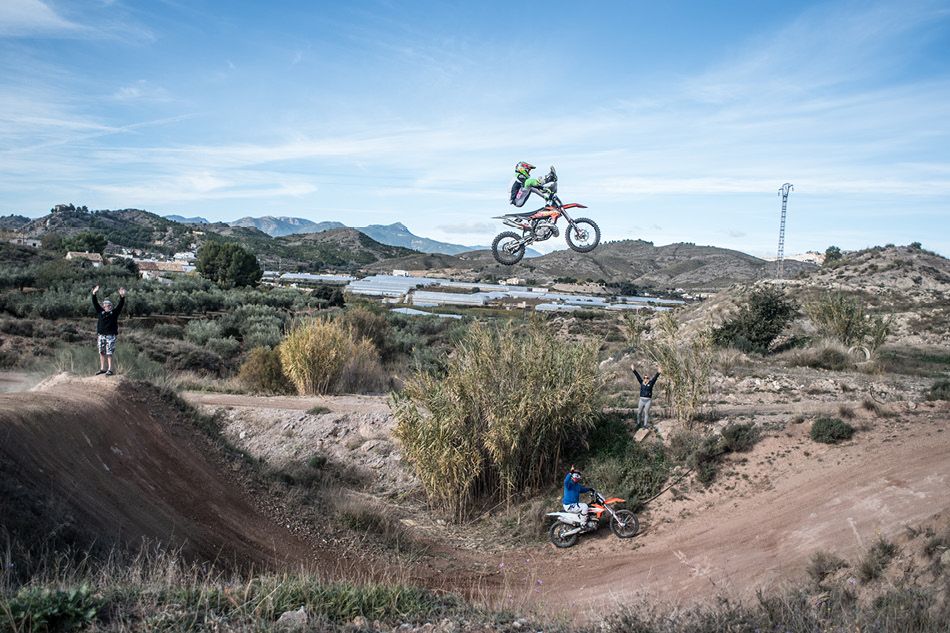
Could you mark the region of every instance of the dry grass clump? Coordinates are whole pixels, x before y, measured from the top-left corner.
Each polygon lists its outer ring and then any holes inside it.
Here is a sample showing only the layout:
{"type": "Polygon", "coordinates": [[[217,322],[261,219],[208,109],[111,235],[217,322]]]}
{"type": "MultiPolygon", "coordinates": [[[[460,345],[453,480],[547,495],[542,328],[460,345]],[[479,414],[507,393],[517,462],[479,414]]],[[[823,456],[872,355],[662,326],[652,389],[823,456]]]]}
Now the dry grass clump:
{"type": "Polygon", "coordinates": [[[313,319],[299,324],[286,336],[277,349],[284,372],[300,395],[324,394],[333,391],[378,391],[386,387],[387,381],[380,364],[378,352],[372,342],[366,339],[358,339],[351,328],[340,322],[324,319],[313,319]]]}
{"type": "Polygon", "coordinates": [[[245,361],[241,366],[238,373],[238,380],[250,390],[257,393],[272,394],[292,393],[293,387],[283,370],[280,357],[277,351],[266,347],[257,347],[250,351],[245,361]]]}
{"type": "Polygon", "coordinates": [[[847,347],[839,341],[828,339],[821,339],[808,348],[791,350],[781,355],[781,356],[789,365],[836,371],[842,371],[851,368],[853,363],[847,347]]]}
{"type": "Polygon", "coordinates": [[[876,579],[880,576],[897,553],[898,549],[896,545],[881,536],[864,555],[857,568],[858,576],[862,583],[868,583],[876,579]]]}
{"type": "Polygon", "coordinates": [[[674,418],[691,428],[696,413],[709,391],[709,378],[713,359],[711,339],[709,333],[703,333],[689,340],[680,334],[677,322],[669,312],[659,318],[659,326],[651,339],[644,342],[643,349],[655,364],[662,369],[662,378],[660,383],[670,404],[670,410],[674,418]]]}
{"type": "Polygon", "coordinates": [[[848,563],[843,559],[831,553],[824,551],[817,551],[811,556],[807,569],[807,573],[813,582],[818,585],[828,576],[839,570],[848,566],[848,563]]]}
{"type": "Polygon", "coordinates": [[[479,502],[494,499],[510,502],[518,494],[550,482],[557,473],[564,447],[581,439],[593,423],[603,395],[603,379],[598,369],[598,343],[553,342],[548,332],[536,326],[519,329],[510,324],[495,327],[476,323],[464,336],[449,359],[444,377],[420,372],[408,380],[402,394],[394,395],[392,404],[397,423],[394,434],[403,443],[405,455],[420,478],[431,504],[451,514],[458,521],[464,520],[479,502]]]}

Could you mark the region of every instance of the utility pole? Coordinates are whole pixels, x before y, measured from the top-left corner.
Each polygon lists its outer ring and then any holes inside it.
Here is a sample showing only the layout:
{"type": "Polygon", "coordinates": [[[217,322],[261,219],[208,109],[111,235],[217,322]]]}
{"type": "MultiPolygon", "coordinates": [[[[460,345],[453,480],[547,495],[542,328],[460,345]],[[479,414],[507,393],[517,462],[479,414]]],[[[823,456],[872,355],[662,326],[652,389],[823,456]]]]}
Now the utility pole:
{"type": "Polygon", "coordinates": [[[782,279],[784,275],[784,250],[785,232],[788,194],[795,189],[791,183],[785,183],[778,191],[778,195],[782,196],[782,205],[780,226],[778,247],[776,263],[777,278],[782,279]]]}

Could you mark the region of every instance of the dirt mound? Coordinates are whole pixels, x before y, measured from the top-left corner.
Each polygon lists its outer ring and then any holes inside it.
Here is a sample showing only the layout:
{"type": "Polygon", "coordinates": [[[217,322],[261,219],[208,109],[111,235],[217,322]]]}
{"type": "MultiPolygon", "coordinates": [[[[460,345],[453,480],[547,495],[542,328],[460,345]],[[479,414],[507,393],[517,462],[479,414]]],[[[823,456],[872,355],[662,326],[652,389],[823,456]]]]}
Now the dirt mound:
{"type": "Polygon", "coordinates": [[[245,565],[268,566],[284,561],[304,562],[311,554],[311,548],[258,508],[241,480],[241,465],[226,458],[223,449],[198,429],[185,413],[153,386],[114,378],[72,378],[60,376],[39,384],[33,391],[0,395],[0,528],[21,544],[109,551],[114,548],[136,547],[144,542],[179,548],[186,557],[245,565]]]}

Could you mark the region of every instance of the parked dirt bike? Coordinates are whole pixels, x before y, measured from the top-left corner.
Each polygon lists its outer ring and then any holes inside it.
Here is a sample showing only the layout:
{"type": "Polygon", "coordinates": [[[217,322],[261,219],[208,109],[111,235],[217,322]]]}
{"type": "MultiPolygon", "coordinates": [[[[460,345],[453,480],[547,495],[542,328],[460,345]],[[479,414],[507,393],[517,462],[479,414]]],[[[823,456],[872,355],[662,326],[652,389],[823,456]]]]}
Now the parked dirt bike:
{"type": "Polygon", "coordinates": [[[559,548],[567,548],[576,544],[579,535],[596,531],[600,527],[605,514],[609,517],[610,530],[619,538],[631,538],[639,532],[639,523],[637,517],[632,511],[625,509],[612,509],[612,504],[623,503],[625,499],[615,498],[605,499],[601,494],[595,491],[591,491],[594,501],[590,506],[586,522],[584,516],[577,513],[567,512],[553,512],[546,515],[556,519],[549,529],[549,538],[554,545],[559,548]]]}
{"type": "Polygon", "coordinates": [[[514,265],[524,257],[527,246],[536,242],[559,236],[558,219],[563,216],[568,223],[565,233],[566,242],[570,248],[578,252],[588,253],[598,246],[600,239],[600,229],[594,221],[588,218],[580,218],[574,219],[567,213],[567,209],[588,208],[580,203],[563,204],[557,195],[557,176],[553,165],[548,175],[544,178],[542,186],[532,188],[533,192],[542,196],[547,204],[539,210],[507,214],[495,217],[505,224],[521,231],[521,234],[511,231],[505,231],[496,236],[492,244],[492,253],[497,262],[506,265],[514,265]]]}

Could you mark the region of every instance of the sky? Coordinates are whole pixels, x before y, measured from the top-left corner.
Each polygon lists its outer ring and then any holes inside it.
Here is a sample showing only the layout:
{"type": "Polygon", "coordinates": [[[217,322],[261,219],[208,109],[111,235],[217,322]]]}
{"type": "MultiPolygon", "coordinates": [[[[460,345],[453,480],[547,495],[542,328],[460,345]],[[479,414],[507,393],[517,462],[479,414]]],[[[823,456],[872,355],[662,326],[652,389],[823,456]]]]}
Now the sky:
{"type": "MultiPolygon", "coordinates": [[[[69,202],[94,209],[131,208],[227,221],[245,216],[282,215],[360,225],[401,221],[417,234],[455,243],[485,245],[504,227],[492,217],[509,211],[508,191],[517,161],[557,166],[561,199],[581,203],[602,228],[603,240],[642,239],[661,244],[684,241],[733,248],[761,256],[776,255],[782,183],[791,182],[785,253],[919,241],[946,256],[950,250],[950,1],[817,2],[757,0],[716,2],[468,2],[177,0],[1,0],[0,5],[0,214],[44,215],[55,204],[69,202]]],[[[541,251],[565,247],[562,239],[537,244],[541,251]]]]}

